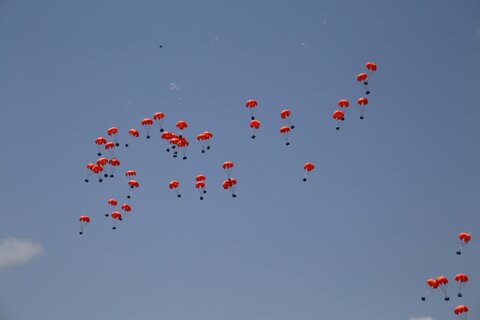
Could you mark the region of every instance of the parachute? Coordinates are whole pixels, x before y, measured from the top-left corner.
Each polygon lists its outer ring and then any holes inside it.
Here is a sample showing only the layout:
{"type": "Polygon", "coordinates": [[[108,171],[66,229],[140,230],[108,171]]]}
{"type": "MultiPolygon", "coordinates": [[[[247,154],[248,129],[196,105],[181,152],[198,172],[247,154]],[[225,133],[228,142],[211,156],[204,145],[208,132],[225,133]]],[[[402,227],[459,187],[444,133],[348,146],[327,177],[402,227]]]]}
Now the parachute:
{"type": "Polygon", "coordinates": [[[138,182],[139,181],[134,180],[130,180],[129,179],[128,184],[130,188],[129,195],[128,193],[127,197],[129,200],[133,194],[133,190],[139,187],[140,186],[138,182]]]}
{"type": "Polygon", "coordinates": [[[251,129],[251,138],[254,139],[255,139],[256,135],[255,136],[256,131],[260,128],[261,122],[257,120],[251,120],[249,125],[251,129]]]}
{"type": "Polygon", "coordinates": [[[289,136],[291,129],[291,127],[287,126],[282,126],[279,131],[285,140],[287,146],[290,145],[289,136]]]}
{"type": "Polygon", "coordinates": [[[256,100],[248,100],[245,104],[249,111],[251,116],[251,120],[255,120],[255,118],[254,113],[256,108],[258,104],[256,100]]]}
{"type": "MultiPolygon", "coordinates": [[[[107,204],[113,207],[116,207],[118,203],[115,199],[111,198],[112,199],[107,200],[107,204]]],[[[107,213],[105,213],[105,217],[109,217],[109,214],[107,213]]]]}
{"type": "Polygon", "coordinates": [[[107,140],[103,137],[99,137],[95,139],[95,143],[98,147],[98,151],[97,156],[101,156],[102,154],[102,146],[106,144],[107,142],[107,140]]]}
{"type": "Polygon", "coordinates": [[[232,197],[235,198],[237,197],[236,192],[236,186],[237,182],[235,178],[230,178],[224,181],[223,180],[222,187],[226,190],[230,190],[231,194],[232,197]]]}
{"type": "Polygon", "coordinates": [[[123,205],[122,203],[121,209],[126,213],[131,212],[132,209],[130,205],[125,203],[123,205]]]}
{"type": "Polygon", "coordinates": [[[150,131],[151,127],[153,124],[153,120],[149,118],[145,118],[141,121],[141,125],[144,127],[146,134],[146,138],[149,139],[150,139],[150,131]]]}
{"type": "Polygon", "coordinates": [[[313,163],[309,162],[306,162],[303,167],[305,172],[303,180],[305,183],[307,180],[308,175],[315,169],[315,165],[313,163]]]}
{"type": "Polygon", "coordinates": [[[107,131],[108,136],[111,136],[113,139],[115,143],[116,148],[117,147],[119,146],[118,139],[118,128],[114,127],[110,127],[112,128],[108,128],[107,131]]]}
{"type": "Polygon", "coordinates": [[[117,167],[120,166],[120,162],[117,158],[113,158],[109,160],[110,170],[110,178],[113,178],[117,167]]]}
{"type": "Polygon", "coordinates": [[[222,168],[223,168],[226,174],[228,180],[229,179],[230,179],[232,171],[233,171],[234,163],[229,161],[227,161],[222,164],[222,168]]]}
{"type": "Polygon", "coordinates": [[[89,181],[90,176],[92,175],[93,171],[92,169],[95,164],[91,163],[88,163],[86,166],[86,176],[84,180],[84,181],[88,183],[89,181]]]}
{"type": "Polygon", "coordinates": [[[101,166],[105,171],[104,176],[105,178],[109,176],[108,175],[106,172],[105,166],[108,165],[109,161],[107,158],[102,157],[97,160],[97,165],[101,166]]]}
{"type": "Polygon", "coordinates": [[[368,95],[370,94],[370,90],[369,92],[367,85],[368,85],[368,80],[367,82],[368,75],[365,73],[361,73],[357,75],[357,82],[359,82],[365,90],[365,94],[368,95]]]}
{"type": "MultiPolygon", "coordinates": [[[[177,136],[168,131],[164,131],[161,135],[162,140],[165,140],[169,142],[171,138],[172,139],[175,136],[177,136]]],[[[169,152],[170,150],[170,148],[167,148],[166,151],[169,152]]]]}
{"type": "Polygon", "coordinates": [[[113,142],[106,142],[104,146],[105,150],[107,150],[112,158],[115,157],[115,143],[113,142]]]}
{"type": "Polygon", "coordinates": [[[125,176],[130,177],[136,176],[137,172],[134,170],[128,170],[125,172],[125,176]]]}
{"type": "Polygon", "coordinates": [[[182,159],[185,160],[187,159],[186,153],[187,151],[188,145],[189,147],[189,143],[185,138],[181,138],[177,141],[176,145],[178,149],[181,153],[182,155],[182,159]]]}
{"type": "Polygon", "coordinates": [[[437,289],[439,284],[438,283],[436,279],[428,279],[426,282],[428,289],[426,293],[421,299],[423,301],[425,301],[427,296],[434,290],[437,289]]]}
{"type": "Polygon", "coordinates": [[[111,217],[113,220],[113,224],[112,229],[115,230],[116,230],[116,225],[118,221],[122,221],[123,220],[121,212],[115,211],[111,213],[111,217]]]}
{"type": "Polygon", "coordinates": [[[85,229],[87,224],[90,222],[90,218],[88,216],[84,215],[83,215],[79,217],[80,225],[80,229],[79,234],[82,235],[84,230],[85,229]]]}
{"type": "Polygon", "coordinates": [[[180,192],[179,191],[179,185],[180,185],[179,181],[175,180],[172,180],[171,182],[170,180],[169,187],[171,190],[175,190],[176,193],[178,198],[182,197],[181,196],[180,192]]]}
{"type": "Polygon", "coordinates": [[[156,122],[160,128],[159,131],[162,132],[164,131],[163,126],[163,121],[165,117],[164,113],[160,112],[156,112],[153,117],[153,118],[156,122]]]}
{"type": "Polygon", "coordinates": [[[101,175],[103,171],[103,170],[102,166],[98,165],[95,165],[91,166],[90,170],[98,176],[98,180],[99,182],[103,182],[103,178],[102,180],[101,175]]]}
{"type": "Polygon", "coordinates": [[[463,305],[460,305],[454,308],[454,314],[457,315],[460,320],[467,320],[467,316],[469,309],[467,306],[463,305]]]}
{"type": "Polygon", "coordinates": [[[457,297],[461,297],[463,296],[462,291],[464,287],[468,282],[469,281],[469,277],[465,274],[457,274],[454,279],[457,283],[458,289],[457,297]]]}
{"type": "Polygon", "coordinates": [[[179,130],[180,131],[179,138],[182,138],[183,136],[183,130],[187,128],[188,126],[187,122],[182,120],[176,123],[176,126],[179,130]]]}
{"type": "Polygon", "coordinates": [[[205,175],[199,174],[201,175],[198,175],[196,176],[196,180],[197,182],[201,181],[205,181],[206,179],[205,175]]]}
{"type": "Polygon", "coordinates": [[[444,299],[445,301],[449,301],[450,299],[447,294],[447,290],[448,280],[445,276],[440,276],[436,278],[436,280],[438,284],[438,286],[444,294],[444,299]]]}
{"type": "Polygon", "coordinates": [[[206,131],[202,133],[197,135],[197,139],[202,145],[201,153],[205,153],[205,149],[208,150],[210,150],[210,140],[213,136],[214,135],[210,132],[206,131]]]}
{"type": "Polygon", "coordinates": [[[200,196],[200,200],[204,200],[203,194],[206,193],[205,186],[205,182],[203,181],[197,181],[195,185],[195,187],[199,192],[200,196]]]}
{"type": "Polygon", "coordinates": [[[336,122],[336,130],[339,130],[340,128],[340,121],[344,121],[345,120],[345,116],[344,112],[340,110],[335,110],[332,116],[333,118],[336,122]]]}
{"type": "Polygon", "coordinates": [[[469,233],[461,232],[458,237],[460,241],[459,248],[456,253],[458,254],[456,255],[461,255],[463,248],[468,244],[471,239],[471,235],[469,233]]]}
{"type": "Polygon", "coordinates": [[[351,105],[349,105],[349,101],[346,99],[343,99],[339,100],[337,104],[339,105],[337,106],[345,110],[344,112],[346,112],[347,108],[351,105]]]}
{"type": "Polygon", "coordinates": [[[127,142],[125,143],[125,147],[129,147],[129,145],[133,140],[134,139],[139,137],[139,132],[135,129],[131,129],[128,131],[129,135],[127,142]]]}
{"type": "Polygon", "coordinates": [[[367,104],[368,106],[368,99],[363,97],[357,100],[357,104],[359,105],[360,111],[360,119],[364,120],[364,114],[366,106],[367,104]]]}
{"type": "Polygon", "coordinates": [[[280,112],[280,117],[285,120],[286,120],[287,123],[292,130],[295,129],[295,125],[293,125],[291,118],[291,114],[290,110],[286,109],[285,109],[280,112]]]}

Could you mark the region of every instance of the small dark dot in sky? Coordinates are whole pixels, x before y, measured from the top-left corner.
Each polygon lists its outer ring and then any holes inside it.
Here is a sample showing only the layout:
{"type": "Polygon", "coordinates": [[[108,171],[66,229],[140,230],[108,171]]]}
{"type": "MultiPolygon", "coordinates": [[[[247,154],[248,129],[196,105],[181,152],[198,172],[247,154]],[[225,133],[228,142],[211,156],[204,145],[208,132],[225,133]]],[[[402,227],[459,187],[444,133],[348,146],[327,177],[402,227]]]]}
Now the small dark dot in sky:
{"type": "Polygon", "coordinates": [[[160,48],[163,48],[163,45],[159,45],[160,48]]]}

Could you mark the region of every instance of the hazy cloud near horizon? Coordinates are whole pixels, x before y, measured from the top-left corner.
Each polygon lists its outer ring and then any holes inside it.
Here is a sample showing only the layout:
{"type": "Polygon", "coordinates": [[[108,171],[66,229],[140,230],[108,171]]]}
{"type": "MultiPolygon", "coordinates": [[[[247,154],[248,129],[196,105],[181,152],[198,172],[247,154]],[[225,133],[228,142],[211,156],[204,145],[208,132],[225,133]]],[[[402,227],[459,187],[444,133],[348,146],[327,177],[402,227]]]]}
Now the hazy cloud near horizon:
{"type": "Polygon", "coordinates": [[[22,265],[28,263],[32,259],[43,254],[44,250],[42,245],[33,241],[29,239],[20,239],[12,237],[9,237],[5,239],[0,241],[0,268],[4,268],[17,266],[22,265]]]}

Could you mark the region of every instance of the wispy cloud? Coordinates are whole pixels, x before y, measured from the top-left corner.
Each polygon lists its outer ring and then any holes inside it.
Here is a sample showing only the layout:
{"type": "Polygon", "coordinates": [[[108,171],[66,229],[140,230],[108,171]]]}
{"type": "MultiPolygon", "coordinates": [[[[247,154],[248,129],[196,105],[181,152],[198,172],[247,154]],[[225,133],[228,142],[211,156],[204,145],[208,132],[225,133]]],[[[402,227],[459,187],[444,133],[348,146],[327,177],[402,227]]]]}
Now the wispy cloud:
{"type": "Polygon", "coordinates": [[[432,317],[428,316],[424,316],[420,317],[411,317],[410,320],[435,320],[432,317]]]}
{"type": "Polygon", "coordinates": [[[40,243],[36,243],[31,240],[27,239],[18,239],[13,237],[9,237],[1,241],[0,242],[0,268],[12,267],[25,264],[35,257],[42,255],[44,251],[43,247],[40,243]]]}

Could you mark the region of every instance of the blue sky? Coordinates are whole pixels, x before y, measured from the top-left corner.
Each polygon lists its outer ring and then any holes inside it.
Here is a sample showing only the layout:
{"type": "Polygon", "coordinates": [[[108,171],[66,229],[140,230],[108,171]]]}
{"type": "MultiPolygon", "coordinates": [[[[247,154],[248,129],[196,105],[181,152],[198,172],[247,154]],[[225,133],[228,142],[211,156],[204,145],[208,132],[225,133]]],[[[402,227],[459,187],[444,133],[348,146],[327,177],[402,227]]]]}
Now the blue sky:
{"type": "Polygon", "coordinates": [[[480,43],[480,4],[475,1],[261,1],[134,1],[6,1],[0,1],[0,74],[2,197],[0,241],[14,250],[15,261],[0,264],[0,319],[205,319],[378,319],[407,320],[413,317],[454,318],[452,311],[458,302],[468,304],[473,320],[480,314],[479,255],[476,236],[479,226],[478,168],[480,43]],[[121,171],[136,168],[141,185],[132,202],[133,211],[114,233],[104,215],[108,197],[124,198],[127,188],[124,176],[100,183],[84,183],[84,164],[97,159],[93,140],[115,124],[123,133],[157,111],[165,111],[168,130],[180,119],[190,122],[186,135],[192,140],[188,161],[171,159],[158,135],[136,141],[128,151],[120,149],[121,171]],[[370,59],[378,63],[379,70],[371,82],[372,92],[364,121],[358,120],[358,109],[350,108],[339,132],[330,116],[339,98],[355,100],[363,94],[354,77],[370,59]],[[462,300],[443,301],[437,292],[425,304],[420,301],[426,279],[443,274],[449,277],[461,272],[471,275],[462,300]],[[235,161],[238,198],[232,199],[220,186],[224,174],[219,166],[226,160],[235,161]],[[285,107],[291,108],[296,126],[291,146],[286,148],[277,130],[282,124],[278,114],[285,107]],[[254,98],[260,103],[257,114],[263,125],[254,142],[250,138],[245,100],[254,98]],[[212,152],[202,155],[193,137],[204,129],[215,133],[212,152]],[[192,185],[198,172],[207,175],[207,200],[200,202],[192,185]],[[474,239],[461,257],[455,256],[458,232],[471,231],[474,239]],[[93,218],[83,237],[79,237],[77,218],[83,213],[93,218]],[[169,180],[180,179],[183,197],[179,200],[167,188],[169,180]],[[306,160],[318,166],[307,183],[301,181],[306,160]],[[169,82],[175,83],[181,91],[171,91],[169,82]]]}

